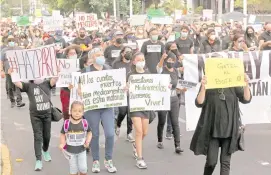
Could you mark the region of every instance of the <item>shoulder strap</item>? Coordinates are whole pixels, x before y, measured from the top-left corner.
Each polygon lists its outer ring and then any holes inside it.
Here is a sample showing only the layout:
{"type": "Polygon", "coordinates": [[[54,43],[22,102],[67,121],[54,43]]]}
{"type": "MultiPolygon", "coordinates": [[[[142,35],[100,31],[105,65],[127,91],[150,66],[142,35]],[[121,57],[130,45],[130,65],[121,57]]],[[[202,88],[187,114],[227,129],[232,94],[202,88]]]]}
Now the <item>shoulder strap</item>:
{"type": "Polygon", "coordinates": [[[51,104],[52,108],[53,106],[53,105],[50,98],[42,88],[38,85],[37,86],[44,94],[48,99],[50,104],[51,104]]]}
{"type": "Polygon", "coordinates": [[[64,132],[67,133],[69,128],[70,120],[68,119],[64,121],[64,132]]]}
{"type": "Polygon", "coordinates": [[[83,119],[82,121],[84,129],[84,131],[87,131],[88,127],[88,123],[86,119],[83,119]]]}

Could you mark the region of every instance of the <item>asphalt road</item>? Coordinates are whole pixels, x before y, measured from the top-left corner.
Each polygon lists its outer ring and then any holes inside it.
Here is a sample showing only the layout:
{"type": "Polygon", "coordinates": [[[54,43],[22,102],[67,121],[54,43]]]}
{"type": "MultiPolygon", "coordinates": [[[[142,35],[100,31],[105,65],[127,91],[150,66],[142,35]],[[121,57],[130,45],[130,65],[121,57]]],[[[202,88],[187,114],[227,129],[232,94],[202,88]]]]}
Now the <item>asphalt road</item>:
{"type": "MultiPolygon", "coordinates": [[[[34,172],[34,166],[35,160],[33,144],[33,137],[28,108],[28,100],[25,94],[23,101],[27,103],[26,107],[20,109],[16,108],[11,109],[9,100],[6,99],[4,84],[2,79],[1,88],[1,114],[2,132],[4,140],[10,150],[13,173],[15,175],[65,175],[69,174],[68,163],[58,148],[59,140],[59,133],[62,125],[61,122],[52,124],[52,136],[50,150],[52,157],[52,163],[43,162],[43,170],[40,172],[34,172]],[[16,159],[23,159],[23,162],[16,162],[16,159]]],[[[115,139],[114,157],[113,160],[118,170],[117,174],[124,175],[135,175],[139,174],[146,175],[199,175],[203,174],[203,169],[205,162],[205,156],[196,156],[189,150],[189,146],[191,139],[193,133],[184,131],[184,123],[181,123],[181,132],[183,136],[181,139],[181,145],[186,151],[181,155],[176,155],[174,152],[173,140],[164,140],[165,150],[159,150],[156,148],[157,138],[156,133],[157,119],[150,125],[149,133],[144,142],[144,158],[148,165],[148,170],[140,170],[136,168],[134,159],[132,155],[132,148],[131,144],[125,141],[126,133],[126,128],[125,123],[122,127],[120,137],[115,139]]],[[[232,157],[231,170],[231,175],[271,175],[271,124],[260,124],[247,126],[245,138],[246,140],[246,152],[236,152],[232,157]]],[[[101,146],[101,155],[104,155],[104,137],[101,131],[100,148],[101,146]]],[[[60,107],[59,94],[51,99],[55,105],[60,107]]],[[[88,159],[89,168],[91,168],[92,162],[91,156],[89,154],[88,159]]],[[[219,162],[214,174],[219,175],[219,162]]],[[[107,174],[103,166],[100,175],[107,174]]],[[[185,122],[185,118],[180,121],[185,122]]]]}

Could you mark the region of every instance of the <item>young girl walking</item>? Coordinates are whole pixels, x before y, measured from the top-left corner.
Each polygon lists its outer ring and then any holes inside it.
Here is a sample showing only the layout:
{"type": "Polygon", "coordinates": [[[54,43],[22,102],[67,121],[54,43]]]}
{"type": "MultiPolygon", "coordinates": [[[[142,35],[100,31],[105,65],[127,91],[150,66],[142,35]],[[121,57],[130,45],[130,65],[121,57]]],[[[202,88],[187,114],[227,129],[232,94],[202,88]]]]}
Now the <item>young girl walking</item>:
{"type": "Polygon", "coordinates": [[[65,120],[61,131],[60,142],[59,148],[63,151],[68,153],[70,170],[70,175],[82,175],[86,175],[87,173],[87,163],[86,148],[88,148],[92,137],[91,129],[89,125],[88,124],[87,120],[83,119],[84,110],[84,106],[82,102],[76,101],[74,101],[71,106],[71,114],[70,119],[65,120]]]}

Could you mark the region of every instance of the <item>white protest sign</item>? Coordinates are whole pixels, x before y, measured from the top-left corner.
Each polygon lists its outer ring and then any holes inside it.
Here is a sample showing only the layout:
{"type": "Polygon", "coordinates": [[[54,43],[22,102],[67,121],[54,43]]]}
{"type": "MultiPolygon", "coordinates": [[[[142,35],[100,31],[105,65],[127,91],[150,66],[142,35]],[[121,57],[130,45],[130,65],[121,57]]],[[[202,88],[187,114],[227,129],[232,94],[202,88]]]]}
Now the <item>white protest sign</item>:
{"type": "Polygon", "coordinates": [[[81,74],[80,79],[81,84],[82,98],[84,105],[84,109],[85,111],[104,108],[110,108],[114,107],[127,106],[127,95],[125,90],[126,84],[126,69],[115,69],[113,70],[95,71],[81,74]]]}
{"type": "MultiPolygon", "coordinates": [[[[238,58],[242,60],[245,66],[245,73],[249,76],[250,80],[250,88],[252,95],[252,101],[248,104],[239,104],[242,112],[242,122],[245,124],[270,123],[271,100],[271,51],[262,51],[260,52],[256,51],[254,52],[224,52],[214,53],[220,55],[219,57],[227,59],[234,58],[238,58]]],[[[186,119],[186,130],[189,131],[195,130],[202,109],[195,106],[195,101],[197,94],[199,90],[201,80],[204,75],[204,71],[205,67],[204,64],[207,58],[212,57],[212,52],[211,54],[195,55],[184,55],[183,65],[185,70],[184,75],[185,81],[197,83],[197,87],[195,88],[188,89],[185,94],[186,114],[187,118],[186,119]]]]}
{"type": "Polygon", "coordinates": [[[154,24],[173,24],[173,18],[169,16],[164,16],[166,17],[154,17],[151,19],[151,23],[154,24]]]}
{"type": "Polygon", "coordinates": [[[72,83],[71,83],[73,87],[70,91],[70,99],[69,108],[69,112],[70,114],[71,104],[75,101],[81,101],[81,99],[78,93],[78,86],[80,79],[81,72],[72,72],[72,83]]]}
{"type": "Polygon", "coordinates": [[[88,30],[94,30],[98,29],[98,21],[97,14],[92,13],[90,14],[82,13],[84,14],[76,14],[76,27],[79,29],[83,27],[87,29],[88,30]]]}
{"type": "Polygon", "coordinates": [[[161,52],[161,48],[162,50],[161,45],[147,45],[147,52],[150,53],[156,53],[159,52],[157,53],[161,52]]]}
{"type": "Polygon", "coordinates": [[[63,26],[64,20],[62,16],[53,16],[51,17],[43,17],[43,30],[47,32],[50,31],[63,30],[63,26]]]}
{"type": "Polygon", "coordinates": [[[55,54],[55,46],[53,45],[48,45],[46,46],[45,46],[33,49],[17,50],[10,50],[6,52],[6,56],[9,62],[10,67],[13,69],[12,77],[12,81],[15,82],[21,81],[32,80],[40,78],[44,78],[55,77],[57,76],[57,60],[55,54]]]}
{"type": "Polygon", "coordinates": [[[170,91],[169,87],[170,81],[170,76],[165,74],[146,74],[142,75],[136,74],[138,75],[132,75],[130,76],[128,81],[129,85],[129,103],[130,111],[132,112],[139,111],[166,110],[170,110],[170,91]]]}
{"type": "Polygon", "coordinates": [[[255,15],[251,15],[253,14],[249,15],[249,18],[248,23],[250,24],[254,24],[257,16],[255,15]]]}
{"type": "Polygon", "coordinates": [[[56,86],[59,87],[68,87],[72,82],[72,72],[78,72],[76,71],[80,70],[79,63],[79,59],[57,59],[59,67],[59,77],[56,86]]]}
{"type": "Polygon", "coordinates": [[[146,17],[148,16],[144,15],[133,15],[130,19],[130,25],[133,26],[143,26],[145,23],[146,17]]]}

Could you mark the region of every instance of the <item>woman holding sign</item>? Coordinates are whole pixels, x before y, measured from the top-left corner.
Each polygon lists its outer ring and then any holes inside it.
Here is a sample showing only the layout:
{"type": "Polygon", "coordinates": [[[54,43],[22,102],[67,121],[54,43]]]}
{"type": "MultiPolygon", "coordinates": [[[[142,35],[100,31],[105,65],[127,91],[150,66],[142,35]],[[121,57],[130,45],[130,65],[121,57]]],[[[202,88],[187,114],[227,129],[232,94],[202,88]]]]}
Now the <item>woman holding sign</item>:
{"type": "Polygon", "coordinates": [[[161,59],[157,66],[157,72],[161,74],[169,74],[171,79],[170,86],[171,90],[171,94],[170,103],[171,101],[170,107],[170,111],[159,111],[158,114],[158,124],[157,128],[158,142],[157,146],[160,150],[164,148],[163,143],[163,134],[164,126],[166,121],[167,115],[168,113],[168,116],[172,125],[174,139],[175,151],[178,155],[179,154],[184,151],[182,150],[180,146],[180,133],[178,117],[179,117],[179,107],[180,109],[179,103],[179,99],[177,95],[176,89],[178,81],[178,72],[174,67],[176,60],[177,59],[174,53],[170,52],[168,54],[164,54],[161,59]]]}
{"type": "Polygon", "coordinates": [[[230,166],[231,156],[234,152],[239,150],[243,150],[242,143],[242,136],[243,128],[241,122],[239,102],[246,104],[250,102],[252,97],[248,83],[249,80],[246,74],[245,76],[245,87],[236,87],[217,89],[206,89],[207,82],[205,76],[201,82],[201,86],[199,92],[195,101],[196,106],[202,109],[200,117],[193,137],[191,143],[190,148],[194,153],[196,155],[206,155],[206,162],[204,171],[204,175],[212,175],[214,170],[217,163],[218,157],[219,147],[221,147],[220,160],[221,167],[220,170],[220,175],[230,175],[230,166]]]}

